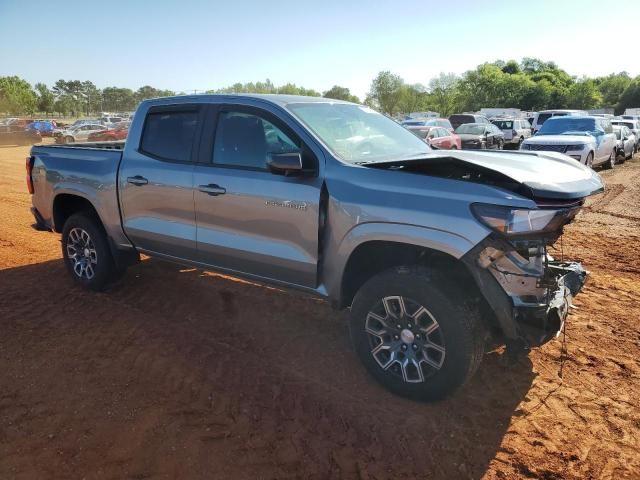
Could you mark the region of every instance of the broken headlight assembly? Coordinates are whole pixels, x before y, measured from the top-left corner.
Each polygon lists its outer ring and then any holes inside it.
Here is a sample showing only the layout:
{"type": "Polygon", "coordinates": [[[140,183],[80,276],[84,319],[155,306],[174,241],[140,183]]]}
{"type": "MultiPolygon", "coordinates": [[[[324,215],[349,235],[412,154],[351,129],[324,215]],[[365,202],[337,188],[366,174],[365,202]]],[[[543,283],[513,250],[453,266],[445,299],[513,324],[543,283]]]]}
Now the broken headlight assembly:
{"type": "Polygon", "coordinates": [[[482,223],[494,231],[507,236],[525,236],[533,234],[559,233],[564,225],[570,222],[579,211],[579,207],[567,208],[551,208],[527,209],[475,203],[471,205],[471,210],[475,217],[482,223]]]}

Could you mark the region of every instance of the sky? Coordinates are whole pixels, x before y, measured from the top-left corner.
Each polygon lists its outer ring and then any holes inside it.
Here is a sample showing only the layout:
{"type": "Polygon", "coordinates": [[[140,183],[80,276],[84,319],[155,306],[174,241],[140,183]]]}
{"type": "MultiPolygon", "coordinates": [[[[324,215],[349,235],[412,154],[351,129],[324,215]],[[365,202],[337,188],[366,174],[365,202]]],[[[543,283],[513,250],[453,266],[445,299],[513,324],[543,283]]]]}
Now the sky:
{"type": "Polygon", "coordinates": [[[291,1],[225,0],[108,0],[101,2],[70,0],[0,0],[0,76],[17,75],[32,83],[43,82],[51,86],[57,79],[93,81],[99,88],[114,86],[136,89],[147,84],[157,88],[191,92],[225,87],[240,82],[271,80],[276,86],[289,82],[323,92],[337,83],[363,99],[375,74],[386,69],[401,76],[408,83],[426,83],[441,72],[463,73],[486,61],[517,59],[528,56],[555,62],[573,76],[597,76],[626,70],[632,77],[640,74],[639,44],[640,0],[617,0],[610,3],[599,0],[472,1],[354,0],[291,1]]]}

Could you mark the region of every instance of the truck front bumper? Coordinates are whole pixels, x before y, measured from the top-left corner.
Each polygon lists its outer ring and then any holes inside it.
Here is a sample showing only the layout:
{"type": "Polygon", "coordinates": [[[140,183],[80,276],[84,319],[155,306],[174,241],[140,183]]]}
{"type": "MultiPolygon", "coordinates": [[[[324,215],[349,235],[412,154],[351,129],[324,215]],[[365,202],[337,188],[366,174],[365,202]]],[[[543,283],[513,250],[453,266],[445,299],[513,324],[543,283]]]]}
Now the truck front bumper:
{"type": "Polygon", "coordinates": [[[548,262],[548,268],[556,274],[555,289],[550,289],[548,302],[536,303],[517,302],[514,306],[514,319],[517,324],[520,335],[530,347],[539,346],[558,336],[563,328],[571,307],[573,298],[580,292],[587,279],[588,275],[580,263],[572,262],[548,262]]]}
{"type": "Polygon", "coordinates": [[[527,348],[539,346],[554,338],[562,331],[574,298],[581,290],[587,279],[588,274],[581,264],[574,262],[558,262],[547,254],[546,245],[543,240],[525,240],[515,244],[507,240],[490,236],[465,255],[463,260],[475,279],[481,293],[495,315],[496,323],[508,344],[520,344],[527,348]]]}

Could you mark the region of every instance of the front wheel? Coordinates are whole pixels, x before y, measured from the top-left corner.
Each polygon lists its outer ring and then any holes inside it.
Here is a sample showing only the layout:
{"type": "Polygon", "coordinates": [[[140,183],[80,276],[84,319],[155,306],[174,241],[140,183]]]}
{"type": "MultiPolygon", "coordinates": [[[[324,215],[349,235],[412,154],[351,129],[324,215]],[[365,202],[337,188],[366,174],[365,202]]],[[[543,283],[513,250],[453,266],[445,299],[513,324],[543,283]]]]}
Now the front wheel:
{"type": "Polygon", "coordinates": [[[590,152],[587,157],[585,161],[585,165],[590,168],[593,168],[593,162],[594,156],[593,152],[590,152]]]}
{"type": "Polygon", "coordinates": [[[116,268],[104,230],[98,220],[92,215],[88,213],[78,213],[73,215],[65,222],[62,234],[62,251],[64,260],[68,270],[75,282],[82,287],[90,290],[99,291],[104,290],[110,282],[123,274],[124,270],[116,268]]]}
{"type": "Polygon", "coordinates": [[[357,293],[351,309],[350,330],[352,342],[359,357],[373,377],[392,392],[410,398],[422,400],[437,400],[449,395],[469,380],[478,368],[483,354],[484,338],[480,320],[477,313],[465,307],[461,300],[441,289],[428,272],[412,267],[398,267],[377,275],[368,281],[357,293]]]}
{"type": "Polygon", "coordinates": [[[605,162],[604,167],[606,169],[612,169],[615,167],[616,161],[616,149],[614,148],[611,152],[611,153],[607,161],[605,162]]]}
{"type": "Polygon", "coordinates": [[[64,137],[64,143],[69,144],[74,143],[75,140],[74,139],[72,136],[68,136],[64,137]]]}

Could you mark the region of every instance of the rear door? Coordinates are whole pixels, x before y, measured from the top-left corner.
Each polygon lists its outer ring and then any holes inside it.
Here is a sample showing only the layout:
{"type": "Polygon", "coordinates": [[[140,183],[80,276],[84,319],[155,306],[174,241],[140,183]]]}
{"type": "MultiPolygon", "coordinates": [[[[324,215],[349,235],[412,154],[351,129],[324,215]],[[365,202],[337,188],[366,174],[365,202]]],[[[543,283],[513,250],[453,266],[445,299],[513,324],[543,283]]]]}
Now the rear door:
{"type": "Polygon", "coordinates": [[[120,198],[124,229],[131,241],[140,249],[181,259],[195,260],[197,251],[193,179],[195,161],[204,108],[193,104],[152,107],[147,112],[138,148],[125,150],[119,174],[120,198]]]}
{"type": "Polygon", "coordinates": [[[247,105],[227,104],[211,107],[205,128],[201,157],[195,171],[195,203],[197,226],[198,258],[202,262],[222,269],[307,287],[316,287],[317,277],[320,190],[322,185],[321,172],[323,168],[321,151],[301,135],[302,129],[291,120],[269,106],[262,108],[247,105]],[[301,149],[306,169],[313,173],[303,176],[285,176],[272,173],[267,168],[267,158],[270,153],[282,153],[301,149]]]}

